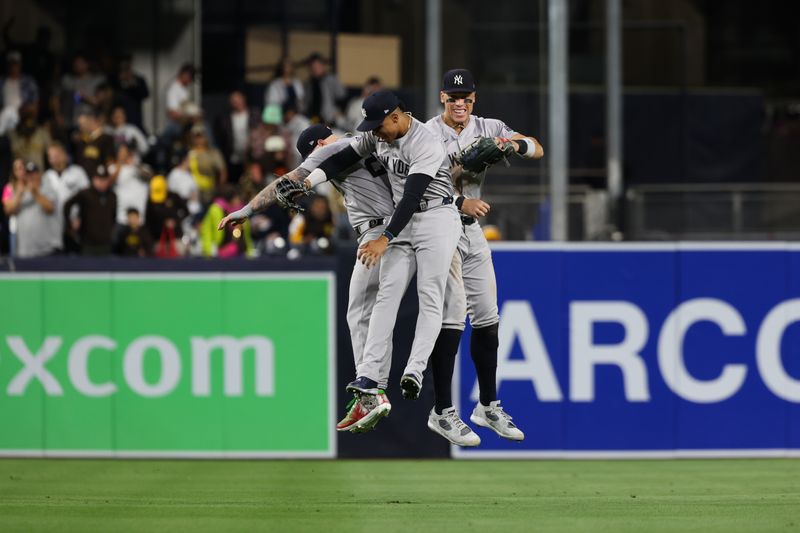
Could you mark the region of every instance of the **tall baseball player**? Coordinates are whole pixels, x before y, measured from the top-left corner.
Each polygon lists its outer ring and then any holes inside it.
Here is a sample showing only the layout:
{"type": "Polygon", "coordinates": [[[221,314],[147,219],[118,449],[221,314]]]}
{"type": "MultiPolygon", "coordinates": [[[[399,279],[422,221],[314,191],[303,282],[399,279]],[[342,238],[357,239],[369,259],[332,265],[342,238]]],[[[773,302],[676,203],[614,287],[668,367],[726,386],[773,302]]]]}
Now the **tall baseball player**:
{"type": "MultiPolygon", "coordinates": [[[[375,157],[371,156],[336,176],[330,183],[343,195],[349,219],[360,243],[380,236],[394,210],[391,188],[385,170],[375,157]]],[[[326,125],[313,125],[302,132],[297,141],[297,148],[304,161],[299,167],[269,185],[243,209],[227,216],[220,224],[220,229],[229,223],[238,223],[252,214],[262,210],[284,195],[303,190],[285,185],[287,192],[282,191],[287,180],[303,181],[321,161],[349,145],[350,139],[338,139],[326,125]]],[[[350,281],[347,320],[350,331],[355,365],[359,365],[362,359],[370,318],[378,290],[379,268],[368,269],[360,261],[356,261],[350,281]]],[[[391,405],[384,391],[388,382],[384,378],[378,385],[377,394],[356,394],[347,407],[347,414],[337,425],[337,430],[358,432],[372,429],[379,420],[390,412],[391,405]]],[[[390,352],[384,358],[387,365],[392,361],[390,352]]],[[[379,372],[388,378],[389,371],[388,367],[379,372]]]]}
{"type": "Polygon", "coordinates": [[[422,377],[441,325],[445,285],[460,231],[460,220],[453,203],[453,187],[450,176],[450,167],[441,138],[404,111],[403,105],[392,92],[384,90],[372,94],[364,101],[362,112],[364,119],[357,129],[364,133],[351,141],[350,145],[322,162],[305,180],[314,186],[374,153],[387,171],[396,206],[390,221],[379,237],[362,243],[357,256],[367,268],[381,262],[378,296],[371,317],[362,361],[357,367],[357,377],[346,389],[352,393],[375,394],[379,384],[388,378],[387,358],[400,301],[416,272],[419,312],[410,356],[400,383],[405,398],[416,399],[421,389],[422,377]]]}
{"type": "Polygon", "coordinates": [[[524,434],[514,424],[497,399],[496,380],[499,317],[497,301],[496,280],[489,247],[477,218],[488,213],[490,206],[481,200],[481,188],[486,175],[487,166],[470,169],[458,166],[462,152],[481,138],[491,139],[508,153],[512,151],[523,158],[539,159],[544,155],[542,146],[535,138],[521,134],[511,129],[501,121],[472,115],[477,94],[474,79],[469,69],[455,69],[444,73],[440,100],[444,107],[444,113],[428,120],[427,124],[437,130],[445,141],[447,153],[456,176],[456,205],[461,212],[462,231],[454,263],[459,260],[464,285],[460,286],[449,277],[441,332],[430,360],[434,377],[435,403],[428,420],[428,427],[456,444],[464,445],[462,433],[453,431],[455,420],[461,421],[452,405],[451,384],[457,350],[465,324],[463,308],[458,302],[458,290],[465,291],[467,308],[472,328],[470,351],[478,378],[480,398],[470,417],[473,423],[493,430],[502,437],[512,440],[524,440],[524,434]]]}

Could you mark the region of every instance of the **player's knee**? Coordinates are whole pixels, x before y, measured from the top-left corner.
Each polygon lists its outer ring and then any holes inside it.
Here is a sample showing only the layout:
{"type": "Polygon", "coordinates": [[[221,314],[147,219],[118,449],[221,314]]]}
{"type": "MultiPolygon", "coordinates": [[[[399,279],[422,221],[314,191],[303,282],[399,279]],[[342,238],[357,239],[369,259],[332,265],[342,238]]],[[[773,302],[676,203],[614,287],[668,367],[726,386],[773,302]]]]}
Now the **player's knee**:
{"type": "Polygon", "coordinates": [[[447,329],[458,330],[463,332],[465,328],[465,322],[463,319],[462,321],[447,319],[442,320],[442,329],[447,329]]]}
{"type": "Polygon", "coordinates": [[[472,334],[473,338],[480,342],[485,348],[496,350],[499,344],[498,334],[499,326],[499,322],[494,323],[484,327],[474,326],[472,334]]]}
{"type": "Polygon", "coordinates": [[[499,316],[495,307],[493,310],[488,310],[484,312],[477,311],[470,316],[470,321],[474,329],[488,328],[499,323],[499,316]]]}

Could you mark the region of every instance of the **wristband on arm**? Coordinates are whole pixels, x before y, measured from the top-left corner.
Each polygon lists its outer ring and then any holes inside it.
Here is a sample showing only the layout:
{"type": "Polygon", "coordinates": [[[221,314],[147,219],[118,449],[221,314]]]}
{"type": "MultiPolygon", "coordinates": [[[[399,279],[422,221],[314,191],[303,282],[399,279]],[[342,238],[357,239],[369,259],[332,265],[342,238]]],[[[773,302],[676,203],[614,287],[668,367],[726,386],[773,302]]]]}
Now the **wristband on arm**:
{"type": "Polygon", "coordinates": [[[533,158],[536,150],[535,142],[528,138],[522,138],[520,139],[513,139],[517,144],[518,148],[517,153],[520,156],[524,158],[533,158]]]}
{"type": "Polygon", "coordinates": [[[325,171],[321,168],[317,168],[312,171],[309,174],[305,179],[308,183],[309,188],[313,188],[318,185],[326,181],[327,181],[327,176],[325,171]]]}

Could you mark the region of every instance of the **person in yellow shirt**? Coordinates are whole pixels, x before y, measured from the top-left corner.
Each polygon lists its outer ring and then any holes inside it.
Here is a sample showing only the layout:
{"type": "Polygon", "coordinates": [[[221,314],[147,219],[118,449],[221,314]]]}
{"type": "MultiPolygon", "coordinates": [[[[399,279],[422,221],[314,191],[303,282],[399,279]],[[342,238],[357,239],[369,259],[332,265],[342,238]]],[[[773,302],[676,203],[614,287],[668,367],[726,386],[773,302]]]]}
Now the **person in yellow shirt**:
{"type": "Polygon", "coordinates": [[[213,199],[219,187],[227,183],[228,179],[227,170],[222,154],[216,149],[210,146],[205,127],[201,124],[197,124],[191,128],[191,148],[188,155],[189,163],[189,169],[198,186],[201,202],[207,204],[213,199]]]}
{"type": "Polygon", "coordinates": [[[200,230],[203,255],[207,257],[225,257],[254,256],[254,250],[249,221],[237,226],[228,227],[223,231],[218,231],[217,228],[221,220],[227,215],[243,207],[243,203],[236,189],[230,185],[221,186],[221,196],[215,198],[205,215],[201,223],[200,230]]]}

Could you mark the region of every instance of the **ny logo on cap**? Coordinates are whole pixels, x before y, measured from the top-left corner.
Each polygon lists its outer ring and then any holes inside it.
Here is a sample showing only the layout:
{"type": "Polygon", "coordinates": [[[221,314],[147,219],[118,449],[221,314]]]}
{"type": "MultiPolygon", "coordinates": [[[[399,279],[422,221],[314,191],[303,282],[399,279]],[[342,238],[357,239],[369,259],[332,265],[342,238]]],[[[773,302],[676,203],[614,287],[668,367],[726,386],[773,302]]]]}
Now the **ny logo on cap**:
{"type": "Polygon", "coordinates": [[[365,118],[367,117],[367,113],[365,109],[363,107],[361,110],[362,117],[365,118]]]}
{"type": "Polygon", "coordinates": [[[457,85],[463,85],[463,79],[462,75],[455,75],[454,78],[454,84],[457,85]]]}

